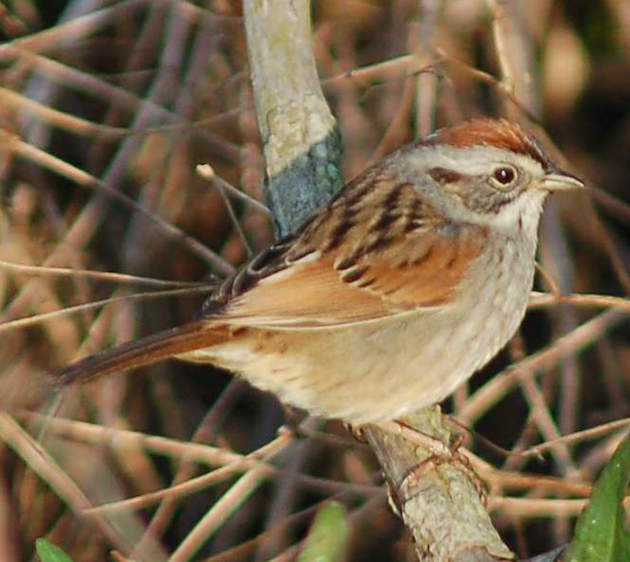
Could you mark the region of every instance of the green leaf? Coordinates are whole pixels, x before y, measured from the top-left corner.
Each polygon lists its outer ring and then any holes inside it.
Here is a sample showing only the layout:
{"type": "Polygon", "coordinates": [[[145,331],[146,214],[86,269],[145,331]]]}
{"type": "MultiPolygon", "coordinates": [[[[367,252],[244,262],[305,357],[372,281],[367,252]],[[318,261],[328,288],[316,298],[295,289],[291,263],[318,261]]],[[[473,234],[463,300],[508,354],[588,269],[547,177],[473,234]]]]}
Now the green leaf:
{"type": "Polygon", "coordinates": [[[36,539],[36,550],[42,562],[72,562],[71,558],[58,547],[42,538],[36,539]]]}
{"type": "Polygon", "coordinates": [[[345,560],[350,528],[347,519],[345,508],[337,502],[331,502],[324,505],[317,513],[306,540],[306,544],[297,562],[341,562],[345,560]]]}
{"type": "Polygon", "coordinates": [[[618,448],[595,484],[589,507],[582,513],[577,523],[575,535],[565,558],[565,562],[611,562],[630,561],[630,532],[624,527],[625,513],[622,503],[630,481],[630,436],[627,436],[618,448]]]}

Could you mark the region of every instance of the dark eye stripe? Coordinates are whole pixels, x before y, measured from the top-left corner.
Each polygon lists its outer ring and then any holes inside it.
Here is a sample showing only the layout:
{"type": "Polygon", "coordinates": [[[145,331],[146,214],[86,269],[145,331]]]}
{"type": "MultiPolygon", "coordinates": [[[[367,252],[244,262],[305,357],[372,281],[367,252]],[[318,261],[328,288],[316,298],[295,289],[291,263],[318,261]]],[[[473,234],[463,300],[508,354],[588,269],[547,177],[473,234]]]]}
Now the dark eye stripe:
{"type": "Polygon", "coordinates": [[[440,167],[435,167],[428,170],[427,172],[435,181],[439,183],[444,184],[454,183],[459,181],[464,177],[459,173],[453,170],[447,169],[440,167]]]}

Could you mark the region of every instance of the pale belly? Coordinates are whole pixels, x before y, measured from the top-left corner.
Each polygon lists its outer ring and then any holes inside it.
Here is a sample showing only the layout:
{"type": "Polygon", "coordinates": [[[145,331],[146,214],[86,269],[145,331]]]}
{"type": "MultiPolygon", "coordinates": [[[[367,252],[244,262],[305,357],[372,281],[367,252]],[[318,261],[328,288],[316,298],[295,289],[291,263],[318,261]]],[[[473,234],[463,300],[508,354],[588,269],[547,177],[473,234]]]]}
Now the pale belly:
{"type": "Polygon", "coordinates": [[[533,263],[525,269],[515,269],[513,262],[523,264],[515,255],[513,260],[506,259],[500,264],[487,261],[477,265],[494,270],[495,280],[491,283],[483,282],[466,289],[467,299],[458,298],[455,304],[365,323],[324,329],[275,329],[247,328],[247,335],[207,349],[195,351],[193,360],[213,363],[241,375],[256,387],[273,392],[284,402],[328,417],[340,418],[356,424],[398,418],[443,399],[493,357],[515,332],[524,314],[533,278],[533,263]]]}

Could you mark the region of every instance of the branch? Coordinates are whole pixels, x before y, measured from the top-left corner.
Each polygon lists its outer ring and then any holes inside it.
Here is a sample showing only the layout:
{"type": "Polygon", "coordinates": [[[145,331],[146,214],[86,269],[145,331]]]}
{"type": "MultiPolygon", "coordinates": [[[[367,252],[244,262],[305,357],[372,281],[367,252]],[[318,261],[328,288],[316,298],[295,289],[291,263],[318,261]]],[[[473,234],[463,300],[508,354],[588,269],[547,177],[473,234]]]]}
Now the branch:
{"type": "MultiPolygon", "coordinates": [[[[312,52],[308,0],[244,0],[244,12],[257,121],[263,140],[267,169],[266,195],[281,236],[294,231],[316,209],[326,202],[342,185],[339,138],[333,117],[322,94],[312,52]]],[[[427,561],[478,562],[513,558],[493,528],[477,487],[478,480],[460,456],[451,452],[449,432],[442,423],[441,411],[437,405],[406,421],[413,429],[400,433],[396,424],[370,425],[363,430],[385,472],[402,519],[413,533],[419,558],[427,561]],[[429,435],[442,453],[436,457],[433,447],[421,446],[413,436],[429,435]]]]}
{"type": "Polygon", "coordinates": [[[275,0],[271,2],[260,0],[244,0],[244,11],[249,60],[258,126],[262,137],[267,170],[266,196],[268,205],[275,217],[278,234],[283,236],[295,230],[318,208],[328,201],[344,184],[340,164],[341,145],[335,120],[322,93],[311,46],[310,1],[275,0]]]}
{"type": "Polygon", "coordinates": [[[451,436],[437,404],[403,420],[408,427],[395,423],[368,425],[362,432],[376,455],[386,475],[392,507],[402,519],[413,535],[419,560],[429,562],[488,562],[500,560],[510,560],[514,557],[494,528],[486,510],[479,477],[474,473],[465,456],[450,445],[451,436]]]}

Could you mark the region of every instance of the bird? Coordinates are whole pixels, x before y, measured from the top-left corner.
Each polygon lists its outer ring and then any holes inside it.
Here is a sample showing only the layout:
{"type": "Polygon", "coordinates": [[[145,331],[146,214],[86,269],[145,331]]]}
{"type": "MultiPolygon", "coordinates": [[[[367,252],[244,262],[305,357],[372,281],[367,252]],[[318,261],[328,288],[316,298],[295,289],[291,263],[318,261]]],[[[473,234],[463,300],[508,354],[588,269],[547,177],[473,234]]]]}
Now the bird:
{"type": "Polygon", "coordinates": [[[281,401],[313,414],[357,424],[396,420],[444,399],[497,354],[515,333],[523,319],[533,283],[539,223],[545,199],[552,192],[583,188],[583,180],[565,171],[547,155],[535,137],[516,123],[503,119],[475,118],[443,129],[400,148],[360,173],[292,234],[271,245],[212,291],[198,318],[171,329],[91,355],[58,371],[59,386],[144,366],[169,358],[214,365],[231,371],[258,388],[274,393],[281,401]]]}

